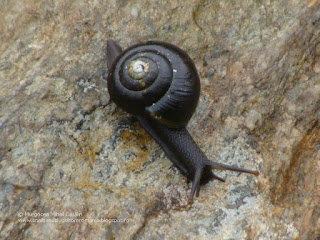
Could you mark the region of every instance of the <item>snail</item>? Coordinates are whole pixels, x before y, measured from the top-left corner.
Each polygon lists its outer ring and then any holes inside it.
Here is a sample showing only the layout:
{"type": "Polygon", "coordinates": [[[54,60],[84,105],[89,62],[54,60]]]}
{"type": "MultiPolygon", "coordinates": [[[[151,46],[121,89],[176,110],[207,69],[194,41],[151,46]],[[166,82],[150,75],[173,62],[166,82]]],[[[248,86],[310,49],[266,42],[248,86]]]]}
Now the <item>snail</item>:
{"type": "Polygon", "coordinates": [[[258,176],[258,171],[253,171],[210,161],[197,145],[185,127],[195,111],[198,101],[200,93],[200,80],[195,65],[189,56],[182,50],[176,46],[169,43],[158,41],[148,41],[144,43],[136,44],[124,50],[113,40],[107,40],[107,61],[108,75],[107,80],[110,99],[126,112],[134,114],[142,126],[148,133],[162,148],[168,157],[187,179],[192,180],[192,186],[188,201],[192,204],[194,195],[199,196],[200,186],[205,184],[214,179],[224,182],[225,180],[215,175],[212,171],[213,169],[226,170],[249,173],[258,176]]]}

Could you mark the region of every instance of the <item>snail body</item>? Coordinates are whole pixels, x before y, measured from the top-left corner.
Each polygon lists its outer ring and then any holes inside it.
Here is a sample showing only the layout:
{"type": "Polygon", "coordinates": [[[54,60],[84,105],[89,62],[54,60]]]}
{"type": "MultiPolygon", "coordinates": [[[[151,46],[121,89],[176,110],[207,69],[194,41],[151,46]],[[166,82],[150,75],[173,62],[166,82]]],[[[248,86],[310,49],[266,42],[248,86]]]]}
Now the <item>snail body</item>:
{"type": "Polygon", "coordinates": [[[136,116],[142,126],[149,134],[162,148],[168,157],[174,164],[188,179],[192,181],[192,187],[188,202],[192,202],[195,193],[199,196],[200,186],[214,179],[225,181],[212,173],[212,169],[229,170],[254,174],[258,176],[258,172],[226,165],[210,161],[208,159],[194,141],[185,127],[190,119],[197,105],[200,93],[200,80],[195,65],[189,56],[179,48],[169,43],[157,41],[150,41],[134,45],[123,51],[119,45],[114,40],[107,40],[108,88],[111,100],[113,101],[124,110],[136,116]]]}

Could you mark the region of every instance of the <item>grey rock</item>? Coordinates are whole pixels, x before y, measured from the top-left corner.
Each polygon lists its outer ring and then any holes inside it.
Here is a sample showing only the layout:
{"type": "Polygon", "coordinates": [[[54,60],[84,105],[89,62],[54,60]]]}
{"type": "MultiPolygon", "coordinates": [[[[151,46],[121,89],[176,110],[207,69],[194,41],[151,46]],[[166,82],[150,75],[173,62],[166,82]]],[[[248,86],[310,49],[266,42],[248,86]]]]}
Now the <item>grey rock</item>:
{"type": "Polygon", "coordinates": [[[0,239],[318,239],[320,235],[320,158],[319,154],[320,138],[320,1],[314,1],[131,1],[63,1],[26,0],[22,2],[0,0],[0,239]],[[201,79],[201,95],[198,107],[188,126],[189,131],[209,158],[216,161],[261,171],[259,177],[229,172],[216,172],[220,176],[227,179],[225,184],[214,181],[204,186],[192,206],[186,205],[191,184],[175,169],[159,147],[147,134],[134,118],[109,102],[106,80],[106,39],[113,39],[125,47],[137,42],[154,39],[171,42],[188,52],[197,66],[201,79]]]}

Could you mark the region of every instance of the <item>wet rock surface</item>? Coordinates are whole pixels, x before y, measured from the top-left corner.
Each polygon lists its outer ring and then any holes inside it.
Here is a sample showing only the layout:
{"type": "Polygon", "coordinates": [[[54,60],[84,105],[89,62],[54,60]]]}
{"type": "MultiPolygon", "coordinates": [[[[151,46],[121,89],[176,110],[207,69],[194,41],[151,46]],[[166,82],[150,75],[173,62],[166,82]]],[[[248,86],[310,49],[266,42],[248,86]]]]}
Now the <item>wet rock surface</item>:
{"type": "Polygon", "coordinates": [[[320,112],[320,1],[214,1],[162,1],[53,1],[28,0],[22,2],[0,1],[0,239],[7,239],[262,239],[316,239],[320,237],[320,112]],[[191,186],[134,118],[111,103],[104,78],[107,73],[106,39],[113,39],[125,47],[137,42],[156,39],[173,43],[185,50],[195,62],[201,79],[201,94],[198,107],[187,128],[204,152],[211,160],[260,171],[259,177],[230,172],[216,171],[217,175],[226,179],[226,183],[213,181],[202,187],[192,206],[186,205],[191,186]]]}

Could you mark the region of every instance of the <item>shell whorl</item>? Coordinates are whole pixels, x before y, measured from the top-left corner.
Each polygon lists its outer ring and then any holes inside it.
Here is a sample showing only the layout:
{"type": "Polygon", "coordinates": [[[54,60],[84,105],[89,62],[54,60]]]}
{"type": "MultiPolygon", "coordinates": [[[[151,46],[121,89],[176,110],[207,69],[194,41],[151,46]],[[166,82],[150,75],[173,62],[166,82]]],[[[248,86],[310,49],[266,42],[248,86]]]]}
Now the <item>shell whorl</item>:
{"type": "Polygon", "coordinates": [[[122,108],[131,114],[140,115],[147,115],[151,116],[161,123],[165,124],[170,127],[181,127],[185,126],[191,117],[197,105],[200,92],[200,81],[194,64],[188,55],[183,51],[177,47],[169,43],[154,41],[147,41],[149,42],[134,45],[123,51],[113,65],[109,72],[108,79],[108,88],[112,100],[122,108]]]}

